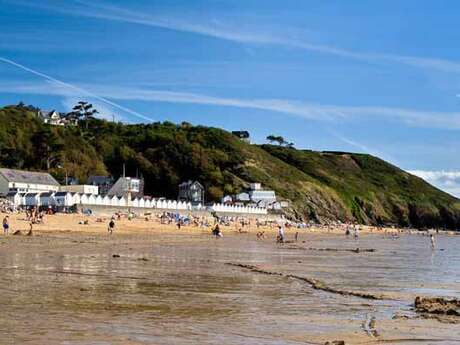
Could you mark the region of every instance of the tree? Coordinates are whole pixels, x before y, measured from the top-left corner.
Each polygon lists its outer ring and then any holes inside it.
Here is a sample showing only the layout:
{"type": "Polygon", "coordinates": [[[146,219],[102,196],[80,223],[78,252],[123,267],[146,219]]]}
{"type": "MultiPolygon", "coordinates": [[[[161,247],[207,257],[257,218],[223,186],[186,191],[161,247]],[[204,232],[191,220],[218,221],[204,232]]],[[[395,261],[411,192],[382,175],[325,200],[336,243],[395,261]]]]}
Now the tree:
{"type": "Polygon", "coordinates": [[[276,143],[281,146],[281,145],[286,144],[286,143],[285,139],[281,136],[276,136],[272,134],[272,135],[267,136],[266,140],[267,139],[271,144],[276,143]]]}
{"type": "Polygon", "coordinates": [[[267,141],[269,141],[272,145],[276,140],[276,136],[273,135],[269,135],[266,137],[267,141]]]}
{"type": "Polygon", "coordinates": [[[94,109],[92,104],[83,101],[79,101],[73,108],[72,112],[68,114],[68,118],[72,120],[79,120],[84,119],[86,124],[86,130],[88,130],[88,124],[89,120],[94,118],[94,115],[100,113],[95,109],[94,109]]]}
{"type": "Polygon", "coordinates": [[[49,171],[51,168],[52,164],[58,161],[61,151],[64,146],[62,142],[58,136],[52,131],[48,127],[38,131],[32,136],[31,141],[35,149],[35,157],[40,158],[41,162],[41,168],[45,168],[49,171]]]}

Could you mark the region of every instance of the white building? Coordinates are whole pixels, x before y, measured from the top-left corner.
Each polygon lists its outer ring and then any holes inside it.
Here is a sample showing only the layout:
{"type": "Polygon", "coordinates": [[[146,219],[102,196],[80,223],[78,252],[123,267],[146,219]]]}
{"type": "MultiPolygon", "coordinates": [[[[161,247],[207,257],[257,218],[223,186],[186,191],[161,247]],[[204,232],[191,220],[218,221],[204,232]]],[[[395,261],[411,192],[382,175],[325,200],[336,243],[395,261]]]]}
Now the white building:
{"type": "Polygon", "coordinates": [[[273,208],[273,206],[277,201],[277,199],[275,191],[271,190],[266,190],[262,189],[262,187],[260,183],[252,183],[250,186],[250,191],[248,192],[250,199],[251,202],[257,204],[257,206],[262,207],[273,208]]]}
{"type": "Polygon", "coordinates": [[[55,192],[59,190],[59,184],[49,173],[32,172],[12,169],[0,168],[0,195],[6,195],[10,192],[29,193],[51,192],[55,192]]]}
{"type": "Polygon", "coordinates": [[[69,118],[66,113],[59,113],[59,112],[55,110],[47,111],[40,110],[37,115],[43,122],[44,123],[50,125],[59,126],[76,125],[78,124],[78,120],[69,118]]]}
{"type": "Polygon", "coordinates": [[[66,185],[60,187],[60,191],[66,191],[76,193],[86,194],[97,195],[99,194],[99,187],[95,185],[66,185]]]}
{"type": "Polygon", "coordinates": [[[120,177],[114,185],[110,189],[106,195],[112,196],[125,197],[131,196],[129,197],[134,197],[138,196],[139,197],[143,196],[143,180],[138,178],[124,177],[120,177]]]}

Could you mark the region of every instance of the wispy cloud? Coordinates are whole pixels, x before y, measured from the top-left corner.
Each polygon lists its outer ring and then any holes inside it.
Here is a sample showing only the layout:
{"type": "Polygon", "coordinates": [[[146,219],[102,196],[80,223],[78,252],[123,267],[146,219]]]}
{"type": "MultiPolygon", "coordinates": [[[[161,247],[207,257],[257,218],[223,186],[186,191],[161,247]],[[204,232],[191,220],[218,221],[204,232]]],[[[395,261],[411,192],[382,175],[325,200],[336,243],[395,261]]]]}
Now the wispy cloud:
{"type": "Polygon", "coordinates": [[[418,170],[408,171],[408,172],[421,178],[440,189],[445,191],[455,196],[460,198],[460,171],[430,171],[418,170]]]}
{"type": "Polygon", "coordinates": [[[235,42],[244,43],[274,45],[295,48],[313,52],[357,60],[379,62],[390,62],[407,65],[414,67],[438,70],[446,72],[460,73],[460,62],[446,59],[411,56],[392,54],[362,52],[309,42],[298,35],[292,35],[286,32],[263,32],[243,30],[238,23],[225,24],[221,21],[209,21],[193,16],[183,16],[158,14],[158,15],[139,10],[136,11],[124,8],[81,0],[68,1],[64,4],[60,1],[35,2],[15,0],[15,3],[25,6],[31,6],[76,16],[121,22],[185,32],[235,42]]]}
{"type": "Polygon", "coordinates": [[[61,88],[61,94],[66,93],[68,94],[71,90],[74,94],[88,96],[92,98],[102,102],[120,110],[126,113],[130,114],[147,121],[152,121],[154,120],[138,112],[131,109],[118,104],[84,88],[65,82],[43,73],[31,68],[18,63],[12,60],[0,57],[0,62],[5,63],[20,69],[34,75],[53,83],[56,88],[61,88]]]}
{"type": "MultiPolygon", "coordinates": [[[[0,91],[7,93],[38,94],[69,97],[73,95],[80,95],[83,88],[88,96],[97,95],[96,99],[100,100],[109,105],[116,104],[111,100],[123,100],[153,102],[161,102],[179,104],[190,104],[262,110],[290,115],[307,119],[332,123],[339,121],[354,121],[362,119],[385,119],[403,123],[415,127],[421,127],[449,129],[460,129],[460,112],[432,112],[413,109],[372,106],[352,106],[328,105],[296,100],[278,99],[247,99],[218,97],[196,93],[168,91],[137,87],[119,87],[111,85],[88,85],[67,87],[67,84],[56,84],[50,80],[52,84],[40,82],[29,83],[19,82],[8,82],[0,83],[0,91]]],[[[117,104],[116,109],[125,109],[117,104]]],[[[137,113],[131,109],[128,114],[137,113]]]]}

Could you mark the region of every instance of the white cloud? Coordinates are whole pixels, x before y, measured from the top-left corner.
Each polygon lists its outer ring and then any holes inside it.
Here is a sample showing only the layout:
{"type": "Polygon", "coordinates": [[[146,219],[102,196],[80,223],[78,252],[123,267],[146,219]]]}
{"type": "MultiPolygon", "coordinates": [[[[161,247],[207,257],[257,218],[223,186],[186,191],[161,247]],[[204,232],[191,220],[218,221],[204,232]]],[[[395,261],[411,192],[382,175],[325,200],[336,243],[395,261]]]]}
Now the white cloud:
{"type": "Polygon", "coordinates": [[[421,178],[440,189],[455,196],[460,198],[460,171],[430,171],[418,170],[408,171],[408,172],[421,178]]]}
{"type": "MultiPolygon", "coordinates": [[[[51,82],[55,89],[58,89],[58,93],[62,95],[79,95],[88,96],[99,101],[118,109],[147,121],[152,121],[154,120],[138,112],[123,106],[94,93],[89,91],[86,89],[57,79],[44,73],[38,71],[31,68],[18,63],[12,60],[0,57],[0,62],[5,63],[20,69],[34,75],[39,77],[49,82],[51,82]]],[[[35,87],[32,87],[31,91],[35,87]]]]}
{"type": "Polygon", "coordinates": [[[234,22],[229,25],[225,25],[220,21],[213,20],[208,22],[200,16],[183,16],[159,14],[153,14],[146,12],[129,10],[125,8],[82,0],[66,1],[64,5],[61,1],[34,2],[15,0],[16,5],[30,6],[77,16],[129,23],[190,33],[230,41],[244,43],[275,45],[289,47],[325,54],[348,58],[356,60],[393,62],[415,67],[439,70],[445,72],[460,73],[460,62],[437,58],[430,58],[392,54],[360,52],[339,48],[334,46],[311,43],[304,39],[286,33],[243,31],[238,23],[234,22]]]}
{"type": "Polygon", "coordinates": [[[460,129],[460,112],[437,112],[403,108],[397,108],[378,106],[352,106],[330,105],[298,100],[274,99],[248,99],[217,97],[201,94],[182,92],[176,92],[136,87],[122,87],[102,85],[88,85],[83,87],[49,81],[29,83],[19,82],[12,82],[0,83],[0,91],[7,93],[16,93],[54,95],[69,97],[83,96],[90,97],[124,112],[151,121],[151,119],[131,109],[125,112],[125,108],[111,100],[122,100],[192,104],[231,107],[263,110],[286,114],[307,119],[329,122],[350,121],[361,119],[387,119],[401,122],[414,127],[422,127],[448,129],[460,129]]]}

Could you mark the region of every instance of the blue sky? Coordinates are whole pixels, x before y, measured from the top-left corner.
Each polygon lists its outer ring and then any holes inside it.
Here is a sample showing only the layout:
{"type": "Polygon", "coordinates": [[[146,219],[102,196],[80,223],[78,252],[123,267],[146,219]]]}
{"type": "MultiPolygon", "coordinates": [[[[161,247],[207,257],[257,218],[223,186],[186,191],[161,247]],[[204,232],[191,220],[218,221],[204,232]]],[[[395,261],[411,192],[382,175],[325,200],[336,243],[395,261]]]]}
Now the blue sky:
{"type": "Polygon", "coordinates": [[[409,171],[413,171],[443,189],[460,197],[460,157],[457,149],[460,143],[460,57],[458,19],[459,1],[380,0],[328,1],[223,0],[131,1],[48,0],[36,1],[0,0],[0,104],[10,104],[22,101],[47,109],[68,110],[77,100],[88,99],[108,118],[114,117],[125,122],[171,121],[218,126],[231,130],[248,129],[255,142],[261,143],[268,134],[281,134],[300,148],[365,152],[381,157],[409,171]]]}

